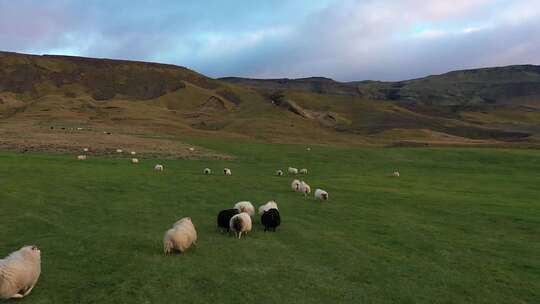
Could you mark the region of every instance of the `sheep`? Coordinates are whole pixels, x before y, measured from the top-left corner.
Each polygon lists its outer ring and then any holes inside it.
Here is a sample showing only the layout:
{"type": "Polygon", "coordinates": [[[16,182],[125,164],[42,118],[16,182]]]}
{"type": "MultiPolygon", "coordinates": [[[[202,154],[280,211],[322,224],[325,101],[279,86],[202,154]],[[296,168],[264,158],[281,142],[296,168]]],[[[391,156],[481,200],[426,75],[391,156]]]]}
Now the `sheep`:
{"type": "Polygon", "coordinates": [[[281,221],[280,214],[277,208],[271,208],[263,213],[261,217],[261,222],[264,226],[265,227],[264,231],[276,231],[276,227],[278,227],[279,226],[281,221]]]}
{"type": "Polygon", "coordinates": [[[276,173],[277,176],[283,176],[283,171],[281,170],[277,170],[276,173]]]}
{"type": "Polygon", "coordinates": [[[138,154],[134,151],[131,151],[130,153],[131,155],[135,155],[138,154]]]}
{"type": "Polygon", "coordinates": [[[132,158],[131,161],[132,164],[138,164],[139,162],[140,161],[136,158],[132,158]]]}
{"type": "Polygon", "coordinates": [[[327,192],[321,189],[316,189],[314,193],[314,195],[315,199],[322,200],[328,200],[329,196],[327,192]]]}
{"type": "Polygon", "coordinates": [[[121,149],[117,149],[116,152],[119,153],[123,153],[123,150],[121,149]]]}
{"type": "Polygon", "coordinates": [[[83,152],[89,152],[89,149],[87,148],[83,148],[83,152]]]}
{"type": "Polygon", "coordinates": [[[288,173],[291,174],[296,175],[298,174],[298,170],[297,168],[289,167],[288,169],[288,173]]]}
{"type": "Polygon", "coordinates": [[[308,197],[306,196],[311,193],[311,189],[309,185],[303,181],[301,181],[300,184],[299,188],[299,192],[302,192],[304,195],[304,197],[308,197]]]}
{"type": "Polygon", "coordinates": [[[86,160],[87,158],[87,156],[85,155],[78,155],[77,158],[79,160],[86,160]]]}
{"type": "Polygon", "coordinates": [[[262,214],[267,211],[271,209],[278,209],[277,203],[274,201],[270,201],[265,204],[260,206],[257,213],[262,214]]]}
{"type": "Polygon", "coordinates": [[[296,192],[300,192],[300,186],[301,182],[299,180],[295,179],[291,184],[291,186],[292,190],[296,192]]]}
{"type": "Polygon", "coordinates": [[[395,170],[392,175],[394,177],[400,177],[400,175],[399,171],[395,170]]]}
{"type": "Polygon", "coordinates": [[[176,251],[183,253],[194,244],[196,246],[197,237],[197,233],[195,228],[190,217],[179,220],[175,223],[172,228],[166,231],[163,240],[164,253],[169,254],[176,251]]]}
{"type": "Polygon", "coordinates": [[[230,232],[230,221],[233,216],[238,214],[241,212],[237,209],[232,208],[234,209],[226,209],[219,212],[217,219],[217,223],[219,228],[223,231],[224,228],[227,232],[230,232]]]}
{"type": "Polygon", "coordinates": [[[233,175],[232,174],[231,170],[228,168],[224,168],[223,173],[224,171],[224,175],[229,176],[233,175]]]}
{"type": "Polygon", "coordinates": [[[14,298],[19,299],[28,295],[32,290],[38,281],[41,271],[41,259],[40,250],[35,246],[24,246],[19,250],[12,253],[3,259],[0,259],[0,299],[7,299],[14,298]]]}
{"type": "Polygon", "coordinates": [[[195,148],[191,147],[190,146],[189,151],[193,152],[194,150],[195,152],[195,148]]]}
{"type": "Polygon", "coordinates": [[[250,215],[248,213],[242,212],[232,217],[229,224],[231,230],[237,235],[238,239],[240,239],[242,234],[243,233],[247,235],[251,230],[252,228],[252,223],[250,215]]]}
{"type": "Polygon", "coordinates": [[[82,131],[84,129],[80,127],[75,128],[79,131],[82,131]]]}
{"type": "Polygon", "coordinates": [[[311,151],[311,148],[309,147],[305,149],[308,151],[311,151]]]}
{"type": "Polygon", "coordinates": [[[203,171],[204,174],[209,175],[212,173],[211,169],[209,168],[205,168],[203,171]]]}
{"type": "Polygon", "coordinates": [[[154,167],[154,171],[164,171],[164,166],[160,164],[156,164],[154,167]]]}
{"type": "Polygon", "coordinates": [[[255,214],[255,209],[251,203],[252,202],[246,201],[242,201],[237,203],[232,207],[242,212],[248,213],[250,216],[254,216],[255,214]]]}
{"type": "Polygon", "coordinates": [[[308,170],[305,168],[301,168],[303,169],[300,169],[299,173],[302,174],[306,175],[307,173],[308,175],[308,170]]]}

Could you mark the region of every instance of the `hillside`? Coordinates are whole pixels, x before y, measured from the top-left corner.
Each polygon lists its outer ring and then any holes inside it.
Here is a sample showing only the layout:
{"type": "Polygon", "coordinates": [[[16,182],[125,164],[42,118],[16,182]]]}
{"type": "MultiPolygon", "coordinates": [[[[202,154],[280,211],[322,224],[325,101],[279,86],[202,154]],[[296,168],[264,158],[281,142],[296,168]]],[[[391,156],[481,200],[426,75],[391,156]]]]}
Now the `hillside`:
{"type": "Polygon", "coordinates": [[[0,147],[4,149],[72,152],[89,145],[101,153],[108,154],[120,147],[171,157],[225,157],[203,149],[190,150],[184,142],[203,137],[270,142],[354,145],[533,145],[537,143],[540,132],[540,68],[533,66],[522,66],[454,72],[396,83],[374,82],[370,81],[342,83],[326,78],[263,80],[235,78],[212,79],[183,67],[152,63],[49,55],[39,56],[0,52],[0,147]]]}

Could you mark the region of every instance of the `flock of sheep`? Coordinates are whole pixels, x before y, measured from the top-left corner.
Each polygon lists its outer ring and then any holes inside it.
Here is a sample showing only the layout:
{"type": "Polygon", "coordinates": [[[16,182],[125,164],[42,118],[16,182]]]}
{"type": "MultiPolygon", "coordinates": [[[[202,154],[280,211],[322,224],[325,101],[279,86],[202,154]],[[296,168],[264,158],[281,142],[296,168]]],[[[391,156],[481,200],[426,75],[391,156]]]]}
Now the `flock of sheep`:
{"type": "MultiPolygon", "coordinates": [[[[19,250],[12,253],[0,261],[0,299],[23,298],[31,292],[37,282],[41,272],[41,251],[35,246],[24,246],[19,250]]],[[[220,211],[217,217],[217,226],[221,231],[233,232],[238,239],[252,231],[252,219],[255,215],[255,209],[250,201],[242,201],[235,204],[233,208],[220,211]]],[[[163,240],[163,249],[165,254],[176,252],[183,253],[192,246],[197,245],[197,231],[190,217],[184,217],[173,224],[171,228],[166,231],[163,240]]],[[[272,200],[259,207],[258,212],[261,217],[260,222],[265,227],[264,231],[274,231],[282,223],[277,203],[272,200]]],[[[311,186],[304,181],[296,179],[290,184],[293,191],[301,193],[306,197],[311,193],[311,186]]],[[[314,194],[314,199],[326,201],[330,198],[328,192],[322,189],[315,189],[314,194]]],[[[304,168],[299,170],[289,166],[288,171],[289,175],[308,174],[308,170],[304,168]]],[[[80,160],[87,160],[88,149],[84,148],[82,154],[76,157],[80,160]]],[[[154,171],[164,171],[164,166],[157,163],[154,167],[154,171]]],[[[225,167],[222,173],[226,176],[232,175],[231,169],[225,167]]],[[[208,175],[212,174],[211,168],[204,168],[203,174],[208,175]]],[[[138,158],[132,158],[131,161],[134,165],[139,163],[138,158]]],[[[391,176],[400,177],[399,173],[396,169],[391,176]]],[[[276,175],[280,176],[284,175],[282,170],[277,170],[276,175]]],[[[131,151],[130,155],[135,156],[137,152],[131,151]]],[[[116,153],[124,153],[119,148],[116,153]]]]}

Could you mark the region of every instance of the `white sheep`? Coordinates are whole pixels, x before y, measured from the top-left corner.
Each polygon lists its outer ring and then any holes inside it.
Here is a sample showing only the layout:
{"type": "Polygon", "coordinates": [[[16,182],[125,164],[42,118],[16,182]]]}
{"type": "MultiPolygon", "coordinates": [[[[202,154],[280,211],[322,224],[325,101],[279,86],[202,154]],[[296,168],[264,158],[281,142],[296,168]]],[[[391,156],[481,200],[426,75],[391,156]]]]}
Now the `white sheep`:
{"type": "Polygon", "coordinates": [[[308,174],[308,170],[305,168],[303,168],[299,170],[300,175],[301,174],[305,174],[303,175],[308,174]]]}
{"type": "Polygon", "coordinates": [[[189,151],[193,152],[194,150],[195,152],[195,148],[191,147],[190,146],[189,151]]]}
{"type": "Polygon", "coordinates": [[[130,153],[131,155],[135,155],[138,154],[134,151],[131,151],[130,153]]]}
{"type": "Polygon", "coordinates": [[[117,149],[116,152],[119,153],[123,153],[123,150],[121,149],[117,149]]]}
{"type": "Polygon", "coordinates": [[[311,151],[311,148],[309,147],[305,149],[308,151],[311,151]]]}
{"type": "Polygon", "coordinates": [[[175,223],[172,228],[166,231],[163,240],[164,253],[169,254],[176,251],[183,253],[189,248],[193,245],[196,245],[197,237],[197,233],[195,228],[190,218],[183,218],[175,223]]]}
{"type": "Polygon", "coordinates": [[[204,174],[209,175],[212,173],[211,169],[209,168],[205,168],[203,171],[204,174]]]}
{"type": "Polygon", "coordinates": [[[154,171],[164,171],[164,166],[160,164],[156,164],[154,167],[154,171]]]}
{"type": "Polygon", "coordinates": [[[288,173],[290,174],[294,174],[294,175],[298,174],[298,170],[297,168],[289,167],[288,169],[288,173]]]}
{"type": "Polygon", "coordinates": [[[244,212],[249,214],[250,216],[254,216],[255,214],[255,209],[251,203],[252,202],[246,201],[243,201],[236,203],[233,208],[239,210],[240,212],[244,212]]]}
{"type": "Polygon", "coordinates": [[[131,161],[132,164],[138,164],[139,162],[140,161],[136,158],[132,158],[131,161]]]}
{"type": "Polygon", "coordinates": [[[400,175],[399,170],[398,172],[397,170],[393,172],[392,176],[395,177],[400,177],[400,175]]]}
{"type": "Polygon", "coordinates": [[[89,149],[87,148],[83,148],[83,152],[89,152],[89,149]]]}
{"type": "Polygon", "coordinates": [[[229,176],[233,175],[232,174],[232,171],[228,168],[224,168],[223,173],[224,171],[224,175],[229,176]]]}
{"type": "Polygon", "coordinates": [[[277,170],[276,173],[277,176],[283,176],[283,171],[281,170],[277,170]]]}
{"type": "Polygon", "coordinates": [[[292,190],[296,192],[299,192],[300,190],[300,184],[301,184],[300,180],[295,179],[295,180],[292,181],[291,186],[292,190]]]}
{"type": "Polygon", "coordinates": [[[0,260],[0,299],[22,298],[28,295],[32,290],[38,281],[41,271],[41,259],[40,250],[35,246],[24,246],[19,250],[12,253],[5,258],[0,260]]]}
{"type": "Polygon", "coordinates": [[[315,199],[322,200],[328,200],[329,197],[327,192],[321,189],[316,189],[314,193],[315,199]]]}
{"type": "Polygon", "coordinates": [[[274,201],[270,201],[265,204],[260,206],[258,210],[259,214],[262,214],[267,211],[271,209],[278,209],[277,203],[274,201]]]}
{"type": "Polygon", "coordinates": [[[78,155],[77,158],[79,160],[86,160],[87,158],[87,156],[85,155],[78,155]]]}
{"type": "Polygon", "coordinates": [[[250,215],[247,213],[243,212],[241,213],[233,216],[230,221],[229,226],[230,224],[230,230],[234,232],[237,236],[240,240],[242,233],[247,234],[251,231],[252,227],[252,223],[250,215]]]}
{"type": "Polygon", "coordinates": [[[302,181],[300,183],[299,189],[300,191],[298,192],[302,192],[304,195],[304,197],[308,197],[306,196],[311,193],[311,189],[309,185],[306,182],[302,181]]]}

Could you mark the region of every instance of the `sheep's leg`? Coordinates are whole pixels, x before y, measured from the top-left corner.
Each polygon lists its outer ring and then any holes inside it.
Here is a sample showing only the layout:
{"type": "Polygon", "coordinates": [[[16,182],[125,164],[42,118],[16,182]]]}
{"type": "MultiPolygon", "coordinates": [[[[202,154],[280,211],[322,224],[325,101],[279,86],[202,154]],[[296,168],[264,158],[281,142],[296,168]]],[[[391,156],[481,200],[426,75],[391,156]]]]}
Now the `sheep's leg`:
{"type": "Polygon", "coordinates": [[[242,232],[240,231],[238,234],[238,239],[242,238],[241,237],[242,232]]]}
{"type": "Polygon", "coordinates": [[[26,296],[31,292],[35,285],[32,285],[23,295],[23,297],[26,296]]]}

